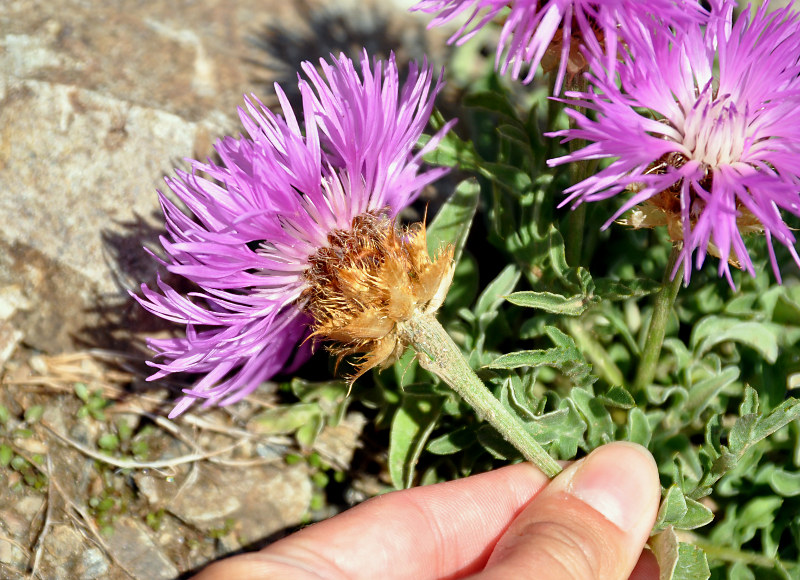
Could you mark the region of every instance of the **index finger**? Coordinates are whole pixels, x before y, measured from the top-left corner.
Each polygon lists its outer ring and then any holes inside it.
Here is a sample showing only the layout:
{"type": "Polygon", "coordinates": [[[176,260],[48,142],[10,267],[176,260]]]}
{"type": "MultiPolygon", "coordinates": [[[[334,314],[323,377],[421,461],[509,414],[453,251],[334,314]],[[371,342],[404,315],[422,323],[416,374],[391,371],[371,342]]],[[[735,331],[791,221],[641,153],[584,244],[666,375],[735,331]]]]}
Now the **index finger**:
{"type": "Polygon", "coordinates": [[[393,577],[393,570],[403,576],[422,579],[464,575],[482,570],[497,541],[514,518],[548,482],[547,477],[530,464],[517,464],[464,479],[391,493],[373,498],[329,520],[310,526],[255,553],[244,555],[209,567],[198,576],[198,580],[236,577],[259,578],[302,577],[331,578],[358,578],[393,577]],[[233,565],[242,566],[238,574],[233,565]]]}

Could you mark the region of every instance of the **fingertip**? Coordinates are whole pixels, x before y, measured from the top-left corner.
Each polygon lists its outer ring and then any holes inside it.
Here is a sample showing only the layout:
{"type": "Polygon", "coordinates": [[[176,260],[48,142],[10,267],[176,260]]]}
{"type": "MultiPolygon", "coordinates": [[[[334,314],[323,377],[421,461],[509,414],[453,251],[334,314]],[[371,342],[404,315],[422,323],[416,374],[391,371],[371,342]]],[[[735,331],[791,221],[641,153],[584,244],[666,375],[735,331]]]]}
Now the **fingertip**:
{"type": "Polygon", "coordinates": [[[589,505],[624,532],[638,539],[650,531],[655,517],[660,497],[660,485],[657,466],[653,457],[645,448],[637,444],[626,442],[616,442],[597,449],[575,466],[564,486],[565,491],[589,505]]]}
{"type": "Polygon", "coordinates": [[[538,494],[513,523],[497,545],[484,572],[486,578],[512,577],[524,570],[535,569],[542,578],[627,578],[636,565],[655,519],[660,497],[660,487],[657,467],[652,457],[643,447],[628,443],[613,443],[597,449],[578,462],[569,466],[538,494]]]}
{"type": "Polygon", "coordinates": [[[660,577],[660,571],[657,559],[652,551],[646,548],[642,553],[634,569],[630,575],[629,580],[658,580],[660,577]]]}

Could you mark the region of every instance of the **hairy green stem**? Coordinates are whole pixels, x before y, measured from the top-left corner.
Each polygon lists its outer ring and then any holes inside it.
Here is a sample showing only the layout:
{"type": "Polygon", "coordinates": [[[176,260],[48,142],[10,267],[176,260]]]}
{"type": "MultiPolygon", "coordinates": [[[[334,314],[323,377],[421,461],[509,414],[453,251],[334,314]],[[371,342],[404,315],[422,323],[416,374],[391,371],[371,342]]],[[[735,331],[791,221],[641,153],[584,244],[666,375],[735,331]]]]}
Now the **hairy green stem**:
{"type": "Polygon", "coordinates": [[[419,313],[409,320],[398,324],[398,332],[416,349],[421,366],[439,377],[447,384],[468,404],[475,410],[479,417],[487,421],[512,445],[521,452],[525,459],[532,462],[549,477],[553,477],[561,471],[560,466],[543,448],[534,438],[522,421],[508,410],[490,391],[477,376],[463,356],[461,351],[437,320],[433,314],[419,313]]]}
{"type": "Polygon", "coordinates": [[[634,390],[639,391],[651,384],[654,379],[668,320],[683,278],[679,271],[672,278],[672,273],[679,258],[681,245],[676,242],[672,248],[666,268],[661,289],[656,296],[653,312],[646,335],[644,347],[634,382],[634,390]]]}

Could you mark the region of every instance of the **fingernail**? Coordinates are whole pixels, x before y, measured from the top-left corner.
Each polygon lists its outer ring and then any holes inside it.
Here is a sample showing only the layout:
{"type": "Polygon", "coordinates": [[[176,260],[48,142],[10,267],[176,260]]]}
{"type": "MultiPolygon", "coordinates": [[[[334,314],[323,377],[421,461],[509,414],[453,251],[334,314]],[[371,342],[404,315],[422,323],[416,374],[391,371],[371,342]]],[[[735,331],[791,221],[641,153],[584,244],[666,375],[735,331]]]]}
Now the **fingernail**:
{"type": "Polygon", "coordinates": [[[647,508],[654,500],[653,479],[651,466],[655,464],[652,456],[643,448],[637,445],[628,443],[616,443],[596,450],[576,466],[576,470],[567,486],[566,491],[586,503],[624,531],[628,531],[642,519],[642,510],[647,508]]]}

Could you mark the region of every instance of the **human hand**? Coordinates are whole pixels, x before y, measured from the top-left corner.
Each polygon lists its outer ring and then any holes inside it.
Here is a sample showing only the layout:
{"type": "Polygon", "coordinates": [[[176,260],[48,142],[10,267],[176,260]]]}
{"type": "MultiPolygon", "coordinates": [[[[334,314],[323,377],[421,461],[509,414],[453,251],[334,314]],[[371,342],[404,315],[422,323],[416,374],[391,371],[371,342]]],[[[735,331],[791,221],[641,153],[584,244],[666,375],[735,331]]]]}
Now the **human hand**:
{"type": "Polygon", "coordinates": [[[308,527],[261,550],[214,563],[197,575],[194,580],[265,579],[417,579],[462,578],[475,573],[479,580],[536,578],[557,579],[657,579],[659,570],[651,552],[642,551],[656,516],[661,494],[655,460],[641,446],[617,442],[597,449],[585,458],[570,465],[551,482],[531,464],[518,464],[459,480],[390,493],[369,500],[333,518],[308,527]]]}

